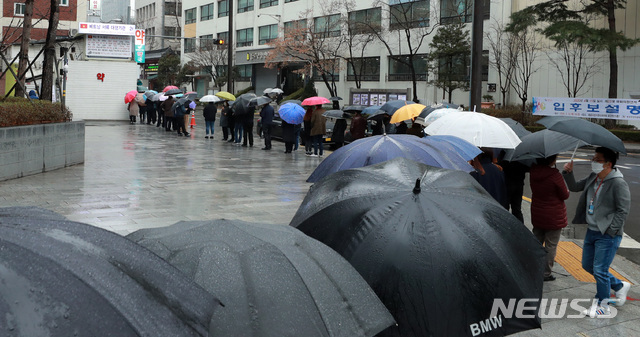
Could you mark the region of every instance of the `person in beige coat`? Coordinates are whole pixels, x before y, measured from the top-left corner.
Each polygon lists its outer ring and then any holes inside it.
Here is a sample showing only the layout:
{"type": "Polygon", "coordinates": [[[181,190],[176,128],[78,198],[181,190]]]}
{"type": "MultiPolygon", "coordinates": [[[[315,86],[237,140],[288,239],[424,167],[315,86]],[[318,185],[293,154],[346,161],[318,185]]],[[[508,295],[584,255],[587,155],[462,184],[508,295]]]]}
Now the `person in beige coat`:
{"type": "Polygon", "coordinates": [[[326,112],[321,105],[317,105],[314,110],[311,117],[311,126],[310,135],[314,152],[311,156],[315,157],[318,156],[323,157],[323,137],[326,133],[326,117],[322,115],[326,112]]]}
{"type": "Polygon", "coordinates": [[[136,118],[138,115],[140,110],[140,106],[144,106],[145,105],[143,97],[143,93],[138,92],[134,99],[130,102],[128,107],[130,120],[130,124],[132,124],[136,123],[136,118]]]}

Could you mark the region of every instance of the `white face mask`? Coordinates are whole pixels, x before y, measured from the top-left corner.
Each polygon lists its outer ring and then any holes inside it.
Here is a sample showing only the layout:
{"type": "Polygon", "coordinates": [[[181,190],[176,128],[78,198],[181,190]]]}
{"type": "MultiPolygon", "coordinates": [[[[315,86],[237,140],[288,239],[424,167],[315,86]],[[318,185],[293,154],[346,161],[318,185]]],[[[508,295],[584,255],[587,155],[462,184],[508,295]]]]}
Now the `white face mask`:
{"type": "Polygon", "coordinates": [[[591,163],[592,172],[596,174],[599,174],[604,168],[604,164],[593,161],[591,163]]]}

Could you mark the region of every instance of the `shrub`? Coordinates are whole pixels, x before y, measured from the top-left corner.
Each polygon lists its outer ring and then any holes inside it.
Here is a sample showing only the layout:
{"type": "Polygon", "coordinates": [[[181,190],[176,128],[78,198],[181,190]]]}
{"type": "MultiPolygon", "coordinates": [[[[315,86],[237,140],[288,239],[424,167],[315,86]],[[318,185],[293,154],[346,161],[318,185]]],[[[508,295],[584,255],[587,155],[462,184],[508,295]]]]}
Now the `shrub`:
{"type": "Polygon", "coordinates": [[[4,127],[45,123],[71,121],[72,117],[72,113],[66,107],[63,109],[60,103],[52,103],[49,101],[34,100],[32,105],[26,98],[13,97],[7,99],[0,104],[0,127],[4,127]]]}
{"type": "Polygon", "coordinates": [[[255,89],[254,88],[253,86],[252,86],[248,86],[250,87],[247,87],[235,93],[236,98],[237,97],[248,92],[255,89]]]}
{"type": "Polygon", "coordinates": [[[318,95],[316,90],[315,87],[315,83],[313,79],[313,77],[310,77],[308,81],[304,87],[304,90],[301,96],[300,100],[303,100],[310,97],[314,97],[318,95]]]}
{"type": "Polygon", "coordinates": [[[299,99],[301,96],[304,90],[304,88],[303,88],[298,89],[298,90],[283,98],[282,101],[285,101],[295,99],[299,99]]]}
{"type": "Polygon", "coordinates": [[[522,112],[520,106],[506,106],[501,108],[489,109],[482,109],[483,113],[499,118],[511,118],[526,127],[529,126],[538,126],[540,125],[535,123],[544,116],[535,116],[529,112],[522,112]]]}

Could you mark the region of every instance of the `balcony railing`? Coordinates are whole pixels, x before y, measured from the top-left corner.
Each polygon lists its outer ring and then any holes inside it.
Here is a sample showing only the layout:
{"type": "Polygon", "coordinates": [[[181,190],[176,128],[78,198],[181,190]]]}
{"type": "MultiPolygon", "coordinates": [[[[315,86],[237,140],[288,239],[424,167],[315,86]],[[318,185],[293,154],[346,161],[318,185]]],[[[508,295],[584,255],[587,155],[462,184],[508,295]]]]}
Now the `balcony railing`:
{"type": "MultiPolygon", "coordinates": [[[[380,75],[379,77],[379,74],[372,75],[360,75],[358,76],[360,81],[379,81],[380,75]]],[[[347,75],[347,81],[355,81],[356,79],[356,75],[347,75]]]]}
{"type": "MultiPolygon", "coordinates": [[[[391,81],[412,81],[411,74],[389,74],[388,76],[388,80],[391,81]]],[[[427,80],[427,75],[425,74],[416,74],[416,80],[423,81],[427,80]]]]}

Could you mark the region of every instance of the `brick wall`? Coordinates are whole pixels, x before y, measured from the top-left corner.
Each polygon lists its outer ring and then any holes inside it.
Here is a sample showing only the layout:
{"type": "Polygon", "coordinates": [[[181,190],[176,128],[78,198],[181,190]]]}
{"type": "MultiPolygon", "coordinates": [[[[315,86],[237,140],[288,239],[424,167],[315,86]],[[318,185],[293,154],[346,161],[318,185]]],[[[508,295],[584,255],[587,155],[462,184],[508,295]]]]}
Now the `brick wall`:
{"type": "MultiPolygon", "coordinates": [[[[76,21],[77,15],[77,6],[78,0],[68,0],[68,6],[60,6],[60,11],[59,20],[68,21],[76,21]]],[[[38,18],[48,19],[49,15],[50,1],[46,0],[35,0],[34,5],[34,19],[40,19],[38,18]]],[[[25,3],[21,0],[3,0],[3,17],[14,17],[14,3],[25,3]]],[[[16,17],[21,19],[21,16],[16,17]]]]}
{"type": "MultiPolygon", "coordinates": [[[[22,27],[9,27],[5,26],[2,33],[6,40],[5,43],[9,44],[21,41],[22,31],[22,27]]],[[[47,29],[41,28],[32,28],[31,33],[31,40],[46,40],[47,29]]],[[[68,30],[57,30],[56,33],[57,36],[68,36],[68,30]]]]}

